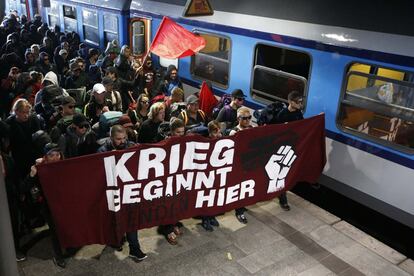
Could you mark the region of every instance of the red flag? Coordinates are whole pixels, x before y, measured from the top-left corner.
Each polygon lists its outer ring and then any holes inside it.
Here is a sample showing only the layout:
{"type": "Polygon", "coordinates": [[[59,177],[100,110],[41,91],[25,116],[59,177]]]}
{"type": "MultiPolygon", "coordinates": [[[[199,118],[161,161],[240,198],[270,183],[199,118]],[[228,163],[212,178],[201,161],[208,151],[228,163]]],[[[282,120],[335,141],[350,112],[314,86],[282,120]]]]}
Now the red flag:
{"type": "Polygon", "coordinates": [[[206,44],[205,38],[196,35],[177,24],[173,21],[167,17],[164,17],[161,23],[150,47],[150,51],[157,55],[161,57],[172,59],[190,56],[204,48],[206,44]]]}
{"type": "Polygon", "coordinates": [[[200,109],[209,117],[211,117],[212,112],[213,108],[217,105],[218,101],[209,87],[205,81],[203,81],[201,88],[199,99],[200,101],[200,109]]]}

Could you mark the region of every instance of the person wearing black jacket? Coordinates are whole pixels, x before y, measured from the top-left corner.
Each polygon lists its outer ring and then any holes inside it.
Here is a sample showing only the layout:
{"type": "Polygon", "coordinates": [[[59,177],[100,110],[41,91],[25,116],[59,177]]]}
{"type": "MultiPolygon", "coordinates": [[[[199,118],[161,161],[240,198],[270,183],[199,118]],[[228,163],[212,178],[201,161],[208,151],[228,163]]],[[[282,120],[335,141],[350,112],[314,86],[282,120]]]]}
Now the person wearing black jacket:
{"type": "Polygon", "coordinates": [[[162,140],[164,138],[158,133],[158,129],[160,125],[164,120],[165,116],[165,108],[164,103],[158,102],[151,105],[150,111],[148,115],[148,119],[142,123],[139,133],[138,138],[138,143],[156,143],[162,140]]]}
{"type": "Polygon", "coordinates": [[[22,190],[30,193],[32,201],[37,203],[40,207],[40,212],[43,217],[47,223],[49,227],[54,253],[53,262],[58,266],[62,268],[66,268],[66,262],[64,258],[63,252],[58,239],[56,231],[56,227],[52,217],[45,197],[42,192],[41,187],[37,173],[36,165],[56,162],[63,159],[63,155],[59,148],[57,144],[47,143],[44,149],[44,157],[36,160],[35,165],[31,166],[30,173],[26,178],[23,185],[22,190]]]}
{"type": "MultiPolygon", "coordinates": [[[[288,106],[284,108],[278,113],[277,118],[278,116],[278,121],[282,123],[286,123],[298,120],[302,120],[304,118],[302,113],[303,103],[303,96],[297,91],[293,91],[288,94],[288,106]]],[[[289,212],[290,208],[287,198],[286,193],[287,192],[283,192],[279,197],[279,203],[282,209],[289,212]]]]}
{"type": "MultiPolygon", "coordinates": [[[[97,152],[101,153],[102,152],[106,152],[116,150],[122,150],[134,146],[134,143],[127,140],[127,135],[126,130],[123,126],[119,125],[115,125],[111,127],[110,136],[105,142],[98,150],[97,152]]],[[[138,239],[138,234],[137,230],[132,232],[127,232],[126,237],[129,244],[129,257],[136,261],[141,261],[147,258],[147,255],[141,251],[138,239]]]]}

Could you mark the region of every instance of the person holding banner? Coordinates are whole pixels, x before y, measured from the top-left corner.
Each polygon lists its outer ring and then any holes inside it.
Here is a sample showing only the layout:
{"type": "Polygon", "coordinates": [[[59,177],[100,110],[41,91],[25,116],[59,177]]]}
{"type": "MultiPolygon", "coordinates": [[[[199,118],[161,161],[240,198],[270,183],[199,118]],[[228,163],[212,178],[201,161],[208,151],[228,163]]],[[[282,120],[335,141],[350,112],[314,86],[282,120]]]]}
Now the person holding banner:
{"type": "MultiPolygon", "coordinates": [[[[209,138],[213,139],[222,137],[221,127],[220,123],[215,120],[208,122],[208,128],[209,138]]],[[[206,231],[211,232],[215,229],[211,226],[219,227],[219,223],[215,217],[216,216],[202,216],[202,221],[201,225],[206,231]]]]}
{"type": "MultiPolygon", "coordinates": [[[[177,245],[178,241],[177,240],[178,236],[182,235],[183,233],[180,228],[181,227],[183,226],[181,222],[177,222],[177,223],[165,225],[161,225],[159,231],[164,235],[168,242],[172,245],[177,245]]],[[[170,137],[181,137],[185,135],[185,125],[184,123],[181,119],[177,118],[173,118],[170,123],[170,137]]]]}
{"type": "Polygon", "coordinates": [[[37,165],[41,164],[52,163],[63,160],[63,154],[61,150],[57,144],[52,143],[48,143],[44,148],[44,154],[43,158],[37,159],[36,164],[32,166],[29,174],[22,185],[22,189],[30,194],[32,201],[40,205],[40,212],[43,217],[47,223],[49,227],[54,253],[53,261],[55,265],[65,269],[66,266],[66,262],[64,258],[63,252],[59,242],[58,236],[57,236],[55,224],[50,211],[46,200],[42,192],[41,187],[37,173],[37,165]]]}
{"type": "MultiPolygon", "coordinates": [[[[126,149],[135,145],[134,143],[127,140],[127,134],[126,130],[123,126],[119,125],[115,125],[111,127],[110,133],[110,137],[105,142],[98,150],[98,153],[111,151],[116,150],[121,150],[126,149]]],[[[136,261],[141,261],[147,258],[146,254],[141,251],[138,239],[138,234],[139,233],[136,231],[126,233],[126,238],[129,244],[129,257],[136,261]]]]}
{"type": "MultiPolygon", "coordinates": [[[[238,122],[237,126],[232,129],[229,134],[229,136],[235,135],[238,131],[241,131],[247,129],[252,128],[251,122],[252,116],[249,109],[246,107],[240,107],[237,111],[237,122],[238,122]]],[[[248,221],[244,213],[248,210],[244,207],[240,208],[237,208],[235,211],[236,218],[243,224],[247,224],[248,221]]]]}
{"type": "MultiPolygon", "coordinates": [[[[304,119],[302,111],[303,105],[303,96],[297,91],[293,91],[288,94],[288,106],[284,108],[279,112],[277,116],[279,122],[286,123],[298,120],[304,119]]],[[[290,210],[290,205],[289,207],[287,196],[285,191],[279,197],[279,204],[283,210],[288,211],[290,210]]]]}

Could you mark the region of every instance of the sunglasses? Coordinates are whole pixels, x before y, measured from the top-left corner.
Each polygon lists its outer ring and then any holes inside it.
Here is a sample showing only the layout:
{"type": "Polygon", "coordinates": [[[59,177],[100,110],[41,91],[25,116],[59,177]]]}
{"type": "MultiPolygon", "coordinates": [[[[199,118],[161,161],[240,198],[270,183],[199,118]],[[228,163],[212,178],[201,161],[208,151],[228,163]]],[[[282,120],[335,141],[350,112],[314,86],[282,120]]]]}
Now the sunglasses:
{"type": "Polygon", "coordinates": [[[88,128],[89,125],[85,124],[85,125],[78,126],[78,128],[83,129],[84,128],[88,128]]]}
{"type": "Polygon", "coordinates": [[[70,109],[76,108],[74,107],[76,106],[72,105],[67,107],[70,109]]]}
{"type": "Polygon", "coordinates": [[[244,98],[242,97],[237,97],[236,99],[240,101],[244,101],[244,98]]]}
{"type": "Polygon", "coordinates": [[[240,116],[239,118],[242,120],[251,120],[252,116],[240,116]]]}

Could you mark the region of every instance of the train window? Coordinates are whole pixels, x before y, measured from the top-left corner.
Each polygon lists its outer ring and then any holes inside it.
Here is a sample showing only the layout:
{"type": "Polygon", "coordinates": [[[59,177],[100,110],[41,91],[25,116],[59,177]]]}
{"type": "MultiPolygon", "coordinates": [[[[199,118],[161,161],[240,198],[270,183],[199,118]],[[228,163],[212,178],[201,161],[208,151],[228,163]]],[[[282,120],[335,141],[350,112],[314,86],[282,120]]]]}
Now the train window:
{"type": "Polygon", "coordinates": [[[145,23],[142,21],[134,21],[132,25],[132,42],[133,54],[136,55],[141,55],[145,54],[145,23]]]}
{"type": "Polygon", "coordinates": [[[106,46],[108,42],[115,40],[119,41],[118,32],[118,18],[117,16],[113,14],[105,13],[104,16],[104,43],[106,46]]]}
{"type": "Polygon", "coordinates": [[[26,0],[20,0],[21,8],[21,13],[22,15],[26,15],[27,17],[27,13],[26,0]]]}
{"type": "Polygon", "coordinates": [[[338,116],[338,124],[347,131],[363,136],[384,144],[393,146],[404,151],[409,150],[414,151],[414,74],[406,72],[375,66],[356,63],[351,65],[346,76],[342,100],[338,116]],[[365,66],[365,70],[354,70],[356,67],[363,68],[365,66]],[[368,71],[366,66],[370,67],[368,71]]]}
{"type": "Polygon", "coordinates": [[[224,88],[228,87],[228,80],[230,64],[230,54],[231,42],[229,38],[223,37],[215,34],[211,34],[196,32],[206,40],[206,46],[198,53],[191,57],[191,73],[196,77],[203,79],[209,80],[215,84],[224,88]]]}
{"type": "Polygon", "coordinates": [[[99,42],[100,40],[99,36],[98,23],[98,19],[97,12],[92,10],[83,9],[82,12],[83,24],[84,38],[86,42],[99,46],[99,42]]]}
{"type": "Polygon", "coordinates": [[[59,7],[57,2],[53,1],[51,1],[48,16],[49,22],[49,26],[53,27],[57,25],[59,26],[60,25],[59,14],[59,7]]]}
{"type": "Polygon", "coordinates": [[[77,19],[76,14],[76,7],[69,6],[65,5],[63,5],[63,7],[64,17],[71,18],[76,20],[77,19]]]}
{"type": "Polygon", "coordinates": [[[305,96],[307,84],[307,80],[309,77],[311,60],[309,55],[305,53],[289,49],[273,46],[261,44],[257,44],[255,51],[255,56],[253,72],[253,76],[251,92],[253,97],[266,103],[273,102],[276,100],[287,102],[287,95],[292,91],[296,90],[305,96]]]}
{"type": "Polygon", "coordinates": [[[65,32],[78,32],[77,28],[76,9],[75,7],[63,5],[64,21],[64,28],[65,32]]]}

